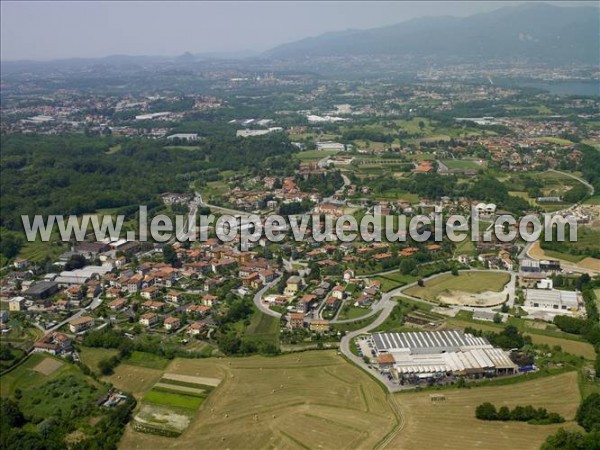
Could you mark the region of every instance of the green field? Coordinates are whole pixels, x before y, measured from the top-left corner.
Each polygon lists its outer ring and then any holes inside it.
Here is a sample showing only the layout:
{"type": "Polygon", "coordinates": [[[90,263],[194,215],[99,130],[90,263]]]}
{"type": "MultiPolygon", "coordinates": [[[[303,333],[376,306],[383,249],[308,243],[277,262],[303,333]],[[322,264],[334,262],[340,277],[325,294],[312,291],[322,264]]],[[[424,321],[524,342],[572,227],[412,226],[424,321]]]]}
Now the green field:
{"type": "Polygon", "coordinates": [[[130,356],[122,361],[123,364],[138,366],[153,369],[164,369],[168,365],[170,361],[163,357],[150,353],[143,352],[137,351],[133,351],[130,356]]]}
{"type": "Polygon", "coordinates": [[[586,257],[593,254],[590,250],[597,249],[600,241],[600,229],[595,228],[588,226],[579,226],[577,229],[577,240],[573,242],[569,241],[561,242],[558,241],[548,242],[540,240],[540,246],[543,250],[546,256],[552,258],[561,259],[575,263],[580,261],[586,257]],[[578,252],[576,254],[570,252],[578,252]]]}
{"type": "Polygon", "coordinates": [[[76,375],[81,373],[77,367],[71,364],[67,364],[59,358],[57,358],[44,354],[36,353],[29,356],[23,363],[0,378],[0,392],[2,396],[8,396],[14,394],[15,389],[25,390],[42,384],[46,382],[65,375],[76,375]],[[54,361],[61,364],[53,371],[46,375],[35,369],[40,367],[39,365],[47,360],[54,361]]]}
{"type": "Polygon", "coordinates": [[[320,160],[326,157],[336,155],[339,151],[325,150],[320,151],[318,150],[308,150],[304,151],[294,154],[300,161],[305,162],[320,160]]]}
{"type": "Polygon", "coordinates": [[[473,255],[475,250],[475,246],[471,239],[467,237],[467,238],[457,244],[455,250],[455,254],[456,256],[463,255],[473,255]]]}
{"type": "Polygon", "coordinates": [[[405,275],[398,271],[389,274],[381,275],[373,277],[374,280],[381,282],[381,288],[384,293],[388,292],[399,287],[401,287],[416,281],[416,277],[409,275],[405,275]]]}
{"type": "MultiPolygon", "coordinates": [[[[566,352],[579,356],[589,360],[594,360],[596,355],[593,346],[587,342],[579,340],[575,340],[571,337],[562,333],[562,337],[553,333],[549,333],[544,330],[537,329],[530,326],[523,326],[511,319],[510,323],[514,325],[527,335],[531,337],[533,344],[540,345],[547,345],[552,347],[558,345],[566,352]]],[[[503,330],[504,326],[487,322],[472,321],[462,320],[458,318],[447,319],[447,324],[453,327],[463,328],[469,327],[483,331],[492,331],[497,333],[503,330]]],[[[527,323],[528,321],[520,321],[527,323]]]]}
{"type": "Polygon", "coordinates": [[[440,161],[450,169],[454,169],[473,170],[481,169],[483,166],[472,160],[446,159],[448,160],[442,160],[440,161]]]}
{"type": "Polygon", "coordinates": [[[169,392],[154,389],[145,395],[143,400],[148,403],[156,404],[165,406],[190,409],[195,410],[201,405],[204,400],[202,397],[169,392]]]}
{"type": "Polygon", "coordinates": [[[56,378],[46,383],[38,385],[30,389],[24,391],[22,398],[19,404],[22,411],[26,414],[39,417],[48,417],[55,414],[61,415],[70,413],[74,408],[86,404],[92,404],[106,393],[108,387],[94,384],[88,382],[79,374],[70,374],[65,376],[56,378]]]}
{"type": "Polygon", "coordinates": [[[545,137],[541,139],[541,140],[545,142],[552,143],[560,145],[571,145],[574,143],[571,141],[566,139],[555,137],[545,137]]]}
{"type": "Polygon", "coordinates": [[[587,199],[583,202],[584,204],[589,205],[600,205],[600,195],[594,195],[594,196],[587,199]]]}
{"type": "Polygon", "coordinates": [[[367,308],[356,307],[348,304],[343,307],[339,314],[338,319],[342,320],[349,319],[353,319],[361,317],[369,313],[371,309],[367,308]]]}
{"type": "Polygon", "coordinates": [[[89,367],[92,371],[99,372],[98,364],[100,360],[105,359],[118,355],[119,351],[115,349],[94,348],[90,347],[81,347],[79,353],[82,363],[89,367]]]}
{"type": "Polygon", "coordinates": [[[263,313],[256,309],[251,318],[250,323],[244,332],[244,339],[248,339],[263,342],[268,342],[278,346],[279,341],[280,321],[276,318],[263,313]]]}
{"type": "Polygon", "coordinates": [[[450,274],[444,274],[430,280],[426,280],[424,287],[414,286],[405,291],[406,294],[433,302],[435,302],[441,293],[447,291],[457,291],[477,294],[488,291],[501,292],[510,279],[509,275],[505,273],[495,272],[460,272],[458,276],[450,274]]]}

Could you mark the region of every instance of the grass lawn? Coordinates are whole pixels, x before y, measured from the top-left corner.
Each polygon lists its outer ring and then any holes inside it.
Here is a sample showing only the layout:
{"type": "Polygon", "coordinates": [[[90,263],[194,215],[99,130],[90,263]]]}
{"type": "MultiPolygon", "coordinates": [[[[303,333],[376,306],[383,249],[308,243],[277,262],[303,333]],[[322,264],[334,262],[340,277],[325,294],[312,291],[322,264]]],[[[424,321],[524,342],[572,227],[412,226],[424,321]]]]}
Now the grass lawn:
{"type": "Polygon", "coordinates": [[[30,242],[25,240],[20,250],[18,256],[20,258],[26,259],[32,262],[38,262],[43,260],[47,257],[53,260],[57,259],[58,256],[68,250],[68,248],[57,244],[60,238],[57,230],[55,230],[51,235],[49,242],[42,241],[38,236],[35,241],[30,242]]]}
{"type": "Polygon", "coordinates": [[[552,143],[560,145],[571,145],[574,143],[573,142],[569,140],[556,137],[545,137],[541,139],[541,140],[545,142],[552,143]]]}
{"type": "Polygon", "coordinates": [[[432,402],[430,398],[431,392],[413,392],[394,395],[395,400],[406,419],[403,428],[389,444],[389,448],[425,448],[430,449],[441,448],[502,450],[509,449],[538,449],[545,439],[560,428],[574,428],[578,426],[572,422],[580,400],[576,371],[519,383],[518,388],[513,385],[481,387],[470,389],[451,389],[442,391],[446,398],[443,402],[432,402]],[[564,416],[568,422],[554,425],[532,425],[520,422],[494,422],[482,421],[475,418],[475,407],[486,401],[494,404],[498,407],[505,406],[511,407],[531,404],[535,407],[543,407],[564,416]]]}
{"type": "MultiPolygon", "coordinates": [[[[595,352],[593,346],[587,342],[575,340],[566,337],[564,338],[546,334],[544,330],[538,330],[528,327],[526,329],[518,327],[529,336],[531,337],[533,344],[540,345],[547,345],[552,346],[559,345],[564,351],[577,356],[581,356],[589,360],[595,359],[595,352]]],[[[447,319],[447,324],[454,327],[462,328],[469,327],[483,331],[501,332],[504,326],[491,323],[486,323],[475,321],[462,320],[457,318],[447,319]]]]}
{"type": "Polygon", "coordinates": [[[447,159],[449,160],[442,160],[440,161],[450,169],[463,169],[467,170],[471,169],[476,170],[481,168],[483,166],[472,160],[447,159]]]}
{"type": "Polygon", "coordinates": [[[594,196],[589,198],[584,201],[583,203],[587,205],[600,205],[600,195],[596,195],[594,196]]]}
{"type": "Polygon", "coordinates": [[[457,244],[455,249],[455,253],[457,256],[460,255],[472,255],[475,250],[475,246],[473,242],[471,241],[469,237],[467,237],[467,238],[457,244]]]}
{"type": "Polygon", "coordinates": [[[319,160],[329,156],[332,156],[340,152],[337,151],[328,150],[308,150],[304,151],[294,154],[298,159],[303,162],[310,161],[319,160]]]}
{"type": "Polygon", "coordinates": [[[375,319],[379,316],[381,312],[372,315],[366,318],[360,319],[356,321],[347,323],[341,323],[333,324],[333,329],[337,331],[344,332],[348,332],[357,330],[362,328],[366,326],[375,321],[375,319]]]}
{"type": "Polygon", "coordinates": [[[23,363],[0,378],[0,392],[3,397],[14,394],[15,389],[19,388],[23,391],[64,375],[81,375],[80,371],[75,365],[68,364],[59,358],[39,353],[35,353],[28,357],[23,363]],[[62,363],[57,369],[46,375],[35,369],[40,367],[39,364],[47,360],[56,361],[62,363]]]}
{"type": "Polygon", "coordinates": [[[568,241],[547,243],[543,241],[539,241],[541,247],[546,255],[552,258],[561,259],[575,263],[580,261],[590,254],[584,254],[589,249],[597,248],[598,244],[600,241],[600,229],[595,228],[588,226],[579,226],[577,230],[577,242],[572,242],[568,241]],[[584,253],[576,255],[569,253],[572,248],[584,253]]]}
{"type": "Polygon", "coordinates": [[[508,274],[496,272],[463,272],[456,276],[449,274],[445,274],[437,277],[431,280],[425,281],[425,287],[415,286],[410,288],[405,291],[406,294],[434,302],[440,293],[450,290],[472,293],[480,293],[488,291],[501,292],[510,279],[508,274]]]}
{"type": "Polygon", "coordinates": [[[81,347],[79,354],[82,362],[87,366],[93,371],[97,372],[99,371],[98,366],[99,361],[116,355],[120,352],[115,349],[94,348],[90,347],[81,347]]]}
{"type": "Polygon", "coordinates": [[[371,311],[367,308],[356,307],[351,305],[345,305],[341,311],[338,319],[342,320],[359,318],[369,313],[371,311]]]}
{"type": "Polygon", "coordinates": [[[384,293],[413,282],[417,280],[417,278],[410,275],[405,275],[398,271],[389,274],[377,276],[372,279],[382,282],[381,283],[381,288],[384,293]]]}
{"type": "Polygon", "coordinates": [[[105,153],[108,154],[114,154],[120,151],[122,147],[121,144],[117,144],[113,146],[109,148],[109,150],[105,153]]]}
{"type": "Polygon", "coordinates": [[[263,342],[270,342],[278,346],[279,340],[280,321],[276,318],[263,313],[256,309],[252,316],[251,321],[244,333],[244,339],[250,339],[263,342]]]}
{"type": "Polygon", "coordinates": [[[595,298],[595,302],[599,311],[600,311],[600,287],[599,289],[595,289],[594,292],[595,298]]]}
{"type": "Polygon", "coordinates": [[[153,369],[164,369],[168,365],[170,361],[163,357],[154,354],[143,352],[138,351],[134,351],[128,358],[122,361],[123,364],[139,366],[148,368],[153,369]]]}
{"type": "Polygon", "coordinates": [[[571,262],[576,263],[580,261],[586,257],[585,255],[575,255],[568,253],[550,250],[544,250],[544,253],[547,257],[557,259],[563,260],[571,262]]]}
{"type": "Polygon", "coordinates": [[[195,410],[201,405],[204,400],[203,398],[197,396],[187,395],[161,391],[153,389],[144,396],[144,401],[149,403],[173,407],[190,409],[195,410]]]}
{"type": "Polygon", "coordinates": [[[23,391],[22,398],[19,403],[20,409],[27,415],[43,418],[51,416],[61,411],[66,414],[70,413],[74,407],[86,404],[92,404],[106,393],[107,387],[102,385],[98,386],[87,381],[82,374],[73,373],[63,377],[55,378],[48,382],[23,391]]]}

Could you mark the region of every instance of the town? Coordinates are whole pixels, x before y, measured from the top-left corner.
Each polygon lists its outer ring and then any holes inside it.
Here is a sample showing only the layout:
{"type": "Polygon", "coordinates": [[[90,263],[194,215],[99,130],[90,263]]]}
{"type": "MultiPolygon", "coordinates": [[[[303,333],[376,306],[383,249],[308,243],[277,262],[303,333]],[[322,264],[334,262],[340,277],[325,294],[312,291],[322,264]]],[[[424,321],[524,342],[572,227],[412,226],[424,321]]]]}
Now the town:
{"type": "MultiPolygon", "coordinates": [[[[43,67],[10,61],[2,71],[0,218],[0,369],[4,446],[23,438],[23,448],[384,448],[442,447],[463,448],[579,448],[551,444],[572,435],[591,442],[597,437],[600,389],[600,102],[596,62],[557,65],[508,59],[497,60],[389,58],[377,54],[341,57],[324,54],[311,57],[226,59],[185,56],[126,63],[71,61],[43,67]],[[208,239],[194,240],[184,226],[168,239],[141,239],[141,204],[150,216],[184,217],[187,225],[198,216],[234,217],[242,229],[251,215],[266,223],[269,216],[308,217],[307,231],[321,231],[329,219],[372,217],[371,231],[418,217],[479,217],[460,231],[468,237],[459,242],[433,234],[423,241],[404,231],[376,242],[361,235],[345,242],[331,237],[295,239],[291,227],[281,225],[277,243],[262,236],[254,241],[220,239],[215,225],[207,226],[208,239]],[[81,238],[62,239],[59,222],[46,239],[25,237],[34,216],[56,216],[124,218],[122,235],[98,238],[91,226],[83,230],[81,238]],[[527,242],[518,226],[501,220],[506,217],[572,220],[565,232],[576,240],[560,239],[558,226],[527,242]],[[498,234],[515,232],[513,240],[502,240],[498,234]]],[[[435,231],[433,224],[421,224],[417,231],[435,231]]]]}

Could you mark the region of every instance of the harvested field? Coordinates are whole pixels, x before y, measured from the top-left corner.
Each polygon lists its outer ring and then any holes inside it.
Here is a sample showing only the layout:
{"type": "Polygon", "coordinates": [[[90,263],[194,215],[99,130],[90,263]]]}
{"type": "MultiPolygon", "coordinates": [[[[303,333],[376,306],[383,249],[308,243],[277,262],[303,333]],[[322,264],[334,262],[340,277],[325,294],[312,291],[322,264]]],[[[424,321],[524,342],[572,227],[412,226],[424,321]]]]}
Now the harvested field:
{"type": "Polygon", "coordinates": [[[184,393],[197,394],[203,394],[206,392],[205,390],[191,387],[159,382],[154,385],[155,388],[163,388],[174,391],[179,391],[184,393]]]}
{"type": "Polygon", "coordinates": [[[405,413],[405,425],[401,431],[389,444],[389,448],[402,449],[426,448],[503,450],[514,449],[538,449],[547,436],[553,433],[560,427],[569,428],[578,427],[572,421],[580,400],[576,371],[550,377],[543,378],[514,385],[445,390],[446,401],[433,403],[430,398],[430,392],[395,394],[395,399],[405,413]],[[475,408],[480,404],[487,401],[499,406],[532,405],[536,407],[544,407],[565,417],[568,422],[556,425],[534,425],[518,422],[488,422],[475,419],[475,408]]]}
{"type": "Polygon", "coordinates": [[[200,377],[198,376],[182,375],[174,373],[165,373],[162,378],[165,380],[172,380],[179,381],[191,384],[204,385],[216,387],[220,384],[221,380],[216,378],[200,377]]]}
{"type": "Polygon", "coordinates": [[[334,351],[320,351],[267,358],[256,356],[246,358],[176,359],[168,366],[169,374],[222,378],[221,383],[202,405],[198,414],[179,438],[170,438],[134,432],[129,426],[119,446],[124,449],[191,448],[226,448],[235,449],[258,448],[373,448],[391,432],[396,431],[399,420],[396,409],[388,403],[388,396],[378,384],[363,371],[347,362],[334,351]]]}

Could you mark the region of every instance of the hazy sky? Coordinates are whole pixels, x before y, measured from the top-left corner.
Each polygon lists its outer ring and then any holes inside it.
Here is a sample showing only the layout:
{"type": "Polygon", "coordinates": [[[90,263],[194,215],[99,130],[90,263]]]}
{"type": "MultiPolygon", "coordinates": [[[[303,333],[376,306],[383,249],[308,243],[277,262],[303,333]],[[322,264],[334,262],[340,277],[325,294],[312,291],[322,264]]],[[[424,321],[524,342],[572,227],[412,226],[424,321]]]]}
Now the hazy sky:
{"type": "MultiPolygon", "coordinates": [[[[77,1],[69,2],[51,1],[43,2],[2,0],[0,4],[1,16],[1,60],[31,59],[36,60],[76,57],[98,57],[116,54],[139,55],[177,55],[189,51],[194,53],[248,50],[261,51],[283,43],[326,32],[357,28],[368,28],[393,24],[412,18],[430,15],[465,16],[506,6],[517,2],[472,1],[454,2],[323,2],[319,1],[307,2],[168,2],[150,1],[123,2],[77,1]]],[[[564,5],[583,2],[550,2],[564,5]]]]}

